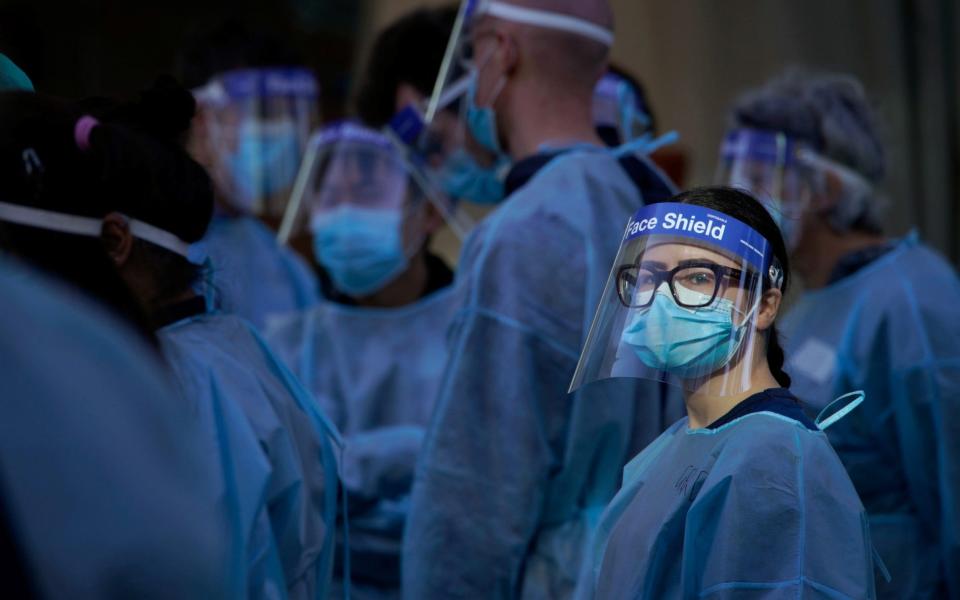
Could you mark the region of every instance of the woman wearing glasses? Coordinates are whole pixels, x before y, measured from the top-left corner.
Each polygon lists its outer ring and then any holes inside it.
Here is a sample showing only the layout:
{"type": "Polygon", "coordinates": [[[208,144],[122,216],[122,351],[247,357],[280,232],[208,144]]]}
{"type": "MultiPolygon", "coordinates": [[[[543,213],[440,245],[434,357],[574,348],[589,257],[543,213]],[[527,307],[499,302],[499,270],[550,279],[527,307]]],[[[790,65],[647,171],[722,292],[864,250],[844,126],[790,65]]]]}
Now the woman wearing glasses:
{"type": "Polygon", "coordinates": [[[649,378],[681,386],[688,415],[672,426],[625,467],[622,488],[603,515],[588,552],[578,591],[583,598],[783,598],[787,597],[874,598],[872,548],[863,507],[843,467],[820,429],[829,423],[814,423],[803,412],[801,402],[789,392],[790,378],[782,369],[784,358],[774,327],[789,277],[786,251],[779,230],[762,205],[746,193],[726,188],[707,188],[679,194],[669,202],[643,208],[631,219],[570,389],[609,377],[649,378]]]}

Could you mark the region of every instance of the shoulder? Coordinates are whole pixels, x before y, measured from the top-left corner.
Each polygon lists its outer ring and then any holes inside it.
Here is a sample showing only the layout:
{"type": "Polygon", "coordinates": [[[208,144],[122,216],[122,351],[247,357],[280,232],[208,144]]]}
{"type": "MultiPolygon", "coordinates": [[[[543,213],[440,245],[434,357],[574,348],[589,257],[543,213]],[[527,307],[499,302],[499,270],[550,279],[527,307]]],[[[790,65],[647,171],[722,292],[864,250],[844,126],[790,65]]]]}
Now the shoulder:
{"type": "Polygon", "coordinates": [[[238,316],[220,313],[211,313],[183,320],[163,328],[156,333],[168,362],[196,363],[209,367],[222,365],[224,361],[247,353],[254,343],[251,325],[238,316]]]}
{"type": "Polygon", "coordinates": [[[243,330],[247,327],[245,320],[235,315],[219,312],[212,312],[190,317],[166,326],[157,331],[160,338],[172,338],[189,339],[195,336],[221,336],[227,333],[243,330]]]}
{"type": "Polygon", "coordinates": [[[921,243],[905,241],[905,245],[885,267],[884,274],[873,277],[871,288],[874,292],[864,302],[863,313],[870,315],[874,305],[881,310],[875,316],[877,328],[884,327],[888,338],[896,342],[890,347],[902,357],[914,356],[917,360],[924,361],[932,359],[955,358],[960,354],[960,346],[955,342],[960,336],[960,302],[944,300],[950,298],[960,298],[960,282],[955,271],[938,253],[921,243]]]}
{"type": "Polygon", "coordinates": [[[591,150],[573,150],[559,155],[548,163],[531,178],[529,182],[511,195],[508,202],[517,199],[525,200],[521,204],[528,202],[542,204],[545,211],[557,207],[563,212],[568,212],[575,204],[570,201],[585,197],[599,201],[604,199],[592,197],[599,189],[614,190],[640,197],[636,187],[616,157],[607,150],[593,149],[591,150]]]}
{"type": "Polygon", "coordinates": [[[485,258],[531,256],[530,263],[545,259],[569,257],[584,250],[584,245],[594,224],[612,225],[611,236],[618,238],[630,214],[640,203],[639,194],[615,158],[608,152],[596,150],[588,151],[574,150],[556,157],[545,166],[525,185],[516,191],[477,228],[468,245],[479,255],[486,249],[485,258]],[[607,212],[616,213],[609,224],[604,217],[607,212]]]}
{"type": "Polygon", "coordinates": [[[263,330],[263,336],[271,345],[276,342],[288,344],[303,337],[310,323],[317,318],[317,313],[322,311],[322,304],[308,309],[294,311],[271,316],[267,321],[266,326],[263,330]]]}
{"type": "Polygon", "coordinates": [[[823,433],[819,431],[812,431],[797,420],[781,415],[764,412],[757,412],[748,414],[725,426],[731,430],[718,458],[718,465],[731,473],[765,471],[770,475],[784,474],[794,471],[799,464],[803,456],[813,451],[818,454],[824,449],[829,449],[829,445],[823,433]]]}

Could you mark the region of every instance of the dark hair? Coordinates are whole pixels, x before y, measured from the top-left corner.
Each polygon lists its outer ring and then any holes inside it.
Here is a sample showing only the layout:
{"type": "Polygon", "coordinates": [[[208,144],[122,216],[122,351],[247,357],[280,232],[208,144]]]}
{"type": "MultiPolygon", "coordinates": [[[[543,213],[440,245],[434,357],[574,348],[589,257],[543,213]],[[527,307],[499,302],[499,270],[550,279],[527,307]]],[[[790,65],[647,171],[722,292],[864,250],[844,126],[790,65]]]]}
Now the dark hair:
{"type": "MultiPolygon", "coordinates": [[[[671,202],[700,206],[717,210],[746,224],[762,235],[772,247],[774,256],[779,262],[783,272],[783,283],[780,290],[785,294],[788,288],[790,271],[786,246],[779,228],[764,206],[751,195],[739,189],[719,186],[695,188],[672,197],[671,202]]],[[[771,325],[767,345],[767,360],[772,373],[781,386],[789,388],[791,384],[791,378],[784,370],[785,355],[779,341],[775,325],[771,325]]],[[[770,287],[769,278],[764,274],[764,287],[770,287]]]]}
{"type": "MultiPolygon", "coordinates": [[[[211,181],[205,170],[186,153],[181,144],[189,130],[195,111],[195,102],[192,94],[169,76],[163,76],[131,102],[104,105],[97,116],[104,122],[120,125],[138,135],[137,147],[151,166],[149,193],[128,197],[127,202],[116,210],[170,232],[189,244],[197,242],[204,236],[213,214],[213,189],[211,181]]],[[[131,258],[150,273],[158,291],[155,303],[163,304],[192,287],[203,278],[203,268],[191,263],[180,255],[145,241],[136,240],[131,258]]],[[[92,144],[98,134],[95,128],[91,138],[92,144]]]]}
{"type": "MultiPolygon", "coordinates": [[[[112,172],[124,170],[113,161],[127,161],[122,152],[81,151],[74,139],[74,126],[81,115],[65,102],[35,94],[17,92],[0,94],[0,199],[6,202],[73,215],[101,218],[110,211],[111,202],[124,193],[134,193],[104,176],[112,172]]],[[[4,222],[0,224],[0,245],[41,269],[69,282],[108,305],[126,320],[147,339],[155,342],[145,311],[116,270],[99,239],[4,222]]],[[[101,147],[124,135],[120,131],[104,130],[99,133],[101,147]]]]}
{"type": "MultiPolygon", "coordinates": [[[[185,110],[181,115],[186,122],[163,121],[167,137],[143,135],[121,122],[135,123],[133,105],[143,107],[144,101],[127,105],[103,103],[103,117],[113,110],[116,122],[102,122],[91,129],[82,150],[75,137],[75,127],[83,112],[76,106],[52,98],[23,93],[0,95],[0,195],[5,201],[56,212],[100,219],[115,211],[168,231],[190,244],[199,240],[204,234],[212,214],[213,200],[212,186],[205,172],[173,141],[190,123],[185,110]]],[[[109,304],[145,333],[152,330],[143,304],[134,298],[98,239],[5,223],[3,242],[15,252],[70,281],[109,304]]],[[[180,256],[138,239],[132,256],[151,269],[164,297],[172,297],[186,290],[200,275],[196,268],[180,256]]],[[[183,103],[168,97],[166,102],[155,102],[156,106],[183,107],[183,103]]]]}
{"type": "MultiPolygon", "coordinates": [[[[810,144],[820,153],[852,169],[876,185],[885,177],[887,159],[876,114],[861,83],[854,77],[841,74],[821,73],[793,67],[759,88],[747,92],[737,100],[731,113],[731,125],[771,131],[779,131],[810,144]]],[[[860,215],[854,215],[850,225],[852,229],[874,234],[882,233],[878,202],[868,202],[862,207],[860,215]]]]}
{"type": "Polygon", "coordinates": [[[233,17],[214,23],[205,23],[189,32],[181,45],[182,51],[177,58],[177,72],[179,78],[188,89],[202,86],[218,74],[234,69],[297,65],[303,62],[297,52],[279,36],[268,33],[261,28],[248,27],[242,20],[233,17]]]}
{"type": "Polygon", "coordinates": [[[457,14],[456,6],[438,8],[420,8],[402,17],[380,33],[377,37],[361,79],[356,99],[357,114],[370,127],[383,127],[396,113],[396,92],[400,84],[405,83],[411,85],[424,95],[429,95],[432,91],[457,14]]]}

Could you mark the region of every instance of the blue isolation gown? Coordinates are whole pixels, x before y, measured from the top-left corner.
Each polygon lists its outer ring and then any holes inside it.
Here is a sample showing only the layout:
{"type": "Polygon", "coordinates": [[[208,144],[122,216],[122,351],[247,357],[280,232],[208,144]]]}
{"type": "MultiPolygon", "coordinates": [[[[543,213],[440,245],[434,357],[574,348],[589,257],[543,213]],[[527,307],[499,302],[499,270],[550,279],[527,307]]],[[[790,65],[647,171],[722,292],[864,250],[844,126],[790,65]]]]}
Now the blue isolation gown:
{"type": "Polygon", "coordinates": [[[209,452],[209,436],[189,404],[181,402],[167,381],[158,354],[104,312],[74,292],[4,261],[0,263],[0,353],[3,369],[0,411],[0,483],[9,519],[38,592],[47,598],[180,598],[189,599],[236,598],[243,594],[246,579],[236,550],[240,550],[224,500],[228,492],[217,452],[209,452]]]}
{"type": "Polygon", "coordinates": [[[274,322],[265,337],[319,401],[344,436],[343,479],[350,497],[350,536],[354,593],[372,595],[399,594],[400,548],[414,470],[448,354],[447,330],[462,302],[455,286],[447,286],[408,306],[396,308],[353,307],[324,300],[313,308],[274,322]]]}
{"type": "Polygon", "coordinates": [[[612,153],[596,147],[579,146],[550,160],[473,231],[462,250],[457,279],[465,299],[451,329],[451,350],[416,475],[404,543],[403,584],[406,598],[562,598],[570,595],[577,581],[584,545],[603,508],[615,492],[630,449],[653,440],[668,424],[657,384],[635,380],[599,381],[571,395],[567,393],[587,330],[628,219],[644,203],[640,192],[612,153]]]}
{"type": "MultiPolygon", "coordinates": [[[[262,554],[274,552],[289,598],[327,598],[331,578],[338,486],[335,446],[339,436],[321,414],[312,397],[277,359],[251,326],[239,317],[214,313],[189,317],[162,328],[157,334],[184,397],[199,403],[227,407],[243,416],[233,430],[242,430],[245,423],[250,433],[242,449],[249,454],[249,462],[236,465],[237,476],[247,484],[240,486],[238,502],[248,506],[243,512],[247,524],[252,516],[266,515],[274,548],[263,545],[262,554]],[[255,480],[251,473],[261,473],[255,480]]],[[[235,455],[241,449],[231,448],[224,451],[235,455]]]]}
{"type": "Polygon", "coordinates": [[[310,266],[293,250],[278,243],[275,234],[264,224],[253,216],[216,216],[200,246],[205,250],[212,263],[212,291],[217,307],[229,314],[235,314],[247,320],[263,331],[270,317],[304,309],[316,303],[320,296],[318,281],[310,266]]]}
{"type": "Polygon", "coordinates": [[[874,542],[893,579],[877,581],[878,596],[893,598],[960,597],[960,284],[952,268],[938,255],[910,236],[888,253],[850,275],[822,289],[804,294],[781,322],[789,373],[793,379],[793,390],[818,410],[840,393],[858,388],[867,392],[865,404],[828,430],[829,439],[846,467],[869,514],[874,542]]]}
{"type": "Polygon", "coordinates": [[[874,597],[873,555],[866,515],[846,472],[823,432],[812,430],[798,421],[770,411],[750,413],[714,429],[689,429],[687,418],[682,418],[628,464],[624,471],[622,488],[606,510],[590,547],[577,595],[578,599],[778,599],[782,598],[865,599],[874,597]]]}

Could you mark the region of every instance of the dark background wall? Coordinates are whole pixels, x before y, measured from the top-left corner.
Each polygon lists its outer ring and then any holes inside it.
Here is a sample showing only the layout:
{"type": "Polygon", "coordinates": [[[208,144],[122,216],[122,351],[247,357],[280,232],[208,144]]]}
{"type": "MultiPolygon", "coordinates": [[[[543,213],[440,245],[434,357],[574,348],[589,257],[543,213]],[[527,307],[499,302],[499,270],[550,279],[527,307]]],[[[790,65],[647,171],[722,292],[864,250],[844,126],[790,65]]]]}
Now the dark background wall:
{"type": "Polygon", "coordinates": [[[307,64],[317,72],[322,84],[325,117],[342,113],[347,94],[362,3],[351,0],[272,0],[168,0],[164,2],[131,0],[79,0],[72,2],[49,0],[0,0],[0,50],[7,54],[31,76],[38,90],[67,97],[82,97],[90,95],[128,95],[149,84],[160,73],[176,73],[178,49],[195,32],[230,17],[277,36],[302,55],[307,64]]]}
{"type": "MultiPolygon", "coordinates": [[[[727,106],[745,87],[758,85],[790,64],[853,73],[865,83],[881,115],[891,165],[884,192],[889,200],[888,229],[898,235],[913,229],[956,262],[960,259],[960,87],[957,35],[960,30],[959,0],[611,0],[617,17],[613,58],[644,80],[663,129],[678,129],[690,166],[688,184],[709,183],[713,177],[717,149],[724,129],[727,106]]],[[[162,2],[127,0],[0,0],[0,49],[22,65],[42,91],[73,97],[97,94],[130,95],[162,72],[174,72],[177,51],[190,31],[231,15],[277,35],[297,49],[319,76],[323,90],[323,118],[339,117],[347,110],[352,79],[376,32],[397,16],[416,6],[444,4],[451,0],[175,0],[162,2]]]]}

